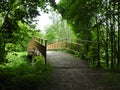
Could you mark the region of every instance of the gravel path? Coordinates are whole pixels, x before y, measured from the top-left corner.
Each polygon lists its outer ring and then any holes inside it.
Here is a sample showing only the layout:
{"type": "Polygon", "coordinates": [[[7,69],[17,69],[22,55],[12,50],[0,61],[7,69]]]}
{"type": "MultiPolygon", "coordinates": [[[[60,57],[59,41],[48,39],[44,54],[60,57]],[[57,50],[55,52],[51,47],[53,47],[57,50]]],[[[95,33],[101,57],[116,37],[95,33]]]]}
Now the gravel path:
{"type": "Polygon", "coordinates": [[[90,69],[88,65],[85,61],[79,60],[79,59],[72,56],[72,55],[57,51],[48,51],[47,54],[47,61],[54,67],[53,74],[52,88],[49,90],[120,90],[120,79],[116,79],[119,78],[120,78],[120,74],[118,73],[113,74],[109,72],[106,72],[94,70],[90,69]]]}

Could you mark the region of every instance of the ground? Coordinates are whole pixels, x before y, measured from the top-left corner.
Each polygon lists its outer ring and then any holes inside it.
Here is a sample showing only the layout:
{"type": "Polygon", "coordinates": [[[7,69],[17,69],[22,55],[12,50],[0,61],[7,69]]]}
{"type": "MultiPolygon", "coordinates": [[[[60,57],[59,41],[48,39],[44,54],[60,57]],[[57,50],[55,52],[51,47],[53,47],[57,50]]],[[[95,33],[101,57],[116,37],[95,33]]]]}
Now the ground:
{"type": "Polygon", "coordinates": [[[51,64],[52,65],[54,69],[53,70],[53,75],[52,86],[50,90],[120,90],[120,74],[118,73],[108,72],[100,70],[94,70],[90,68],[86,61],[82,60],[80,60],[69,54],[63,53],[64,52],[54,51],[48,51],[47,54],[47,62],[51,64]]]}

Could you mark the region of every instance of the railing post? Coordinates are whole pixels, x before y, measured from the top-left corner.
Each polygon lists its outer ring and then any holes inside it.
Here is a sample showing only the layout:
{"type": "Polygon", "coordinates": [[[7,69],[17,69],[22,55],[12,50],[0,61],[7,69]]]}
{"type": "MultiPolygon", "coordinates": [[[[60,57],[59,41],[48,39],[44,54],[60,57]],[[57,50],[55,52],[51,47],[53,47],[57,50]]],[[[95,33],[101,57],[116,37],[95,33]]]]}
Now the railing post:
{"type": "Polygon", "coordinates": [[[47,52],[46,54],[47,46],[47,40],[45,40],[45,66],[47,63],[47,52]]]}

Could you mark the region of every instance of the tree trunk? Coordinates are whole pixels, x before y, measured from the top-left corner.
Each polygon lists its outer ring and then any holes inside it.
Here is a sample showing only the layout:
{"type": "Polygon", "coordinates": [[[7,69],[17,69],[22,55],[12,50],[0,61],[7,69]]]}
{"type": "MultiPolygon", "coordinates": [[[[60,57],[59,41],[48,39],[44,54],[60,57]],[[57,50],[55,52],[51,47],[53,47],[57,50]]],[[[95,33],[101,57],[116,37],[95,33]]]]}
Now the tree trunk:
{"type": "Polygon", "coordinates": [[[119,68],[120,60],[120,2],[118,0],[118,52],[117,57],[118,55],[117,62],[117,68],[119,68]]]}
{"type": "Polygon", "coordinates": [[[105,49],[106,55],[106,61],[107,69],[109,69],[109,61],[108,48],[108,42],[109,44],[108,39],[108,33],[109,33],[108,29],[109,31],[108,26],[108,0],[106,0],[106,45],[105,49]]]}
{"type": "Polygon", "coordinates": [[[100,25],[99,27],[98,23],[98,17],[96,15],[96,19],[97,29],[97,58],[98,56],[97,67],[100,68],[101,67],[100,62],[100,43],[99,32],[100,28],[99,30],[100,25]]]}
{"type": "Polygon", "coordinates": [[[2,33],[0,33],[0,65],[3,61],[4,63],[5,57],[5,53],[6,55],[5,50],[5,46],[4,39],[2,35],[2,33]]]}

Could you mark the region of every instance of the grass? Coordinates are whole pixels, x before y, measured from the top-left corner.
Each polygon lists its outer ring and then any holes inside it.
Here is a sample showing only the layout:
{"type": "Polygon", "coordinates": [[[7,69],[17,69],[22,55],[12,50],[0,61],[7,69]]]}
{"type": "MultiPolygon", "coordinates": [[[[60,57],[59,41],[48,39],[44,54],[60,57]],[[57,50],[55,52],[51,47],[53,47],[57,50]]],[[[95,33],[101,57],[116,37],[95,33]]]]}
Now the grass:
{"type": "Polygon", "coordinates": [[[37,89],[42,90],[50,90],[51,78],[52,67],[49,65],[44,65],[43,62],[44,62],[43,58],[39,57],[37,57],[37,61],[33,64],[28,63],[26,57],[26,52],[20,52],[14,53],[16,52],[12,52],[7,55],[6,59],[9,59],[7,64],[6,62],[4,65],[0,65],[0,90],[39,90],[37,89]]]}

